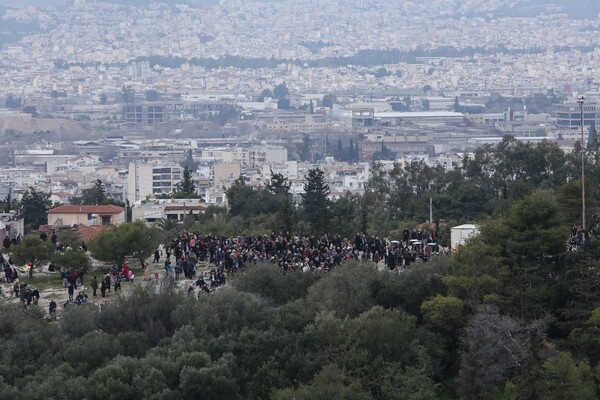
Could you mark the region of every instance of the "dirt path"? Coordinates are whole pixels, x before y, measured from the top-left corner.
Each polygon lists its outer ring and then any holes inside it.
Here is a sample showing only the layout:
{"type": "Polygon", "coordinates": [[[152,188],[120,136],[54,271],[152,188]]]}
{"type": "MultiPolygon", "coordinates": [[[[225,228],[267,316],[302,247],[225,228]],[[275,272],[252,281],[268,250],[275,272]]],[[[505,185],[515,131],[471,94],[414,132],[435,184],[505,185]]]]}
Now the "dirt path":
{"type": "MultiPolygon", "coordinates": [[[[75,290],[74,297],[81,291],[89,296],[89,303],[100,307],[117,299],[120,295],[130,293],[135,286],[143,285],[157,287],[153,274],[158,273],[160,286],[165,278],[164,257],[158,263],[154,263],[152,258],[147,260],[150,270],[150,281],[145,280],[145,274],[141,268],[134,266],[131,269],[134,274],[134,281],[122,280],[121,285],[121,291],[115,293],[112,286],[110,292],[106,291],[106,297],[102,298],[99,288],[96,296],[92,296],[91,281],[95,275],[99,282],[101,278],[108,270],[108,266],[94,260],[91,271],[84,276],[84,285],[78,285],[75,290]]],[[[41,270],[37,269],[34,272],[34,277],[31,281],[26,274],[20,274],[20,282],[26,283],[28,287],[37,288],[40,293],[39,305],[48,315],[49,304],[53,299],[57,304],[56,314],[59,319],[64,309],[64,305],[68,299],[68,290],[64,287],[58,271],[50,272],[45,265],[41,270]]],[[[0,301],[20,304],[19,298],[14,296],[12,283],[0,283],[3,295],[0,301]]],[[[194,297],[199,293],[195,284],[195,280],[185,279],[179,279],[176,283],[178,288],[185,291],[191,286],[194,288],[194,297]]],[[[197,267],[197,273],[203,272],[207,275],[211,266],[205,263],[200,263],[197,267]]]]}

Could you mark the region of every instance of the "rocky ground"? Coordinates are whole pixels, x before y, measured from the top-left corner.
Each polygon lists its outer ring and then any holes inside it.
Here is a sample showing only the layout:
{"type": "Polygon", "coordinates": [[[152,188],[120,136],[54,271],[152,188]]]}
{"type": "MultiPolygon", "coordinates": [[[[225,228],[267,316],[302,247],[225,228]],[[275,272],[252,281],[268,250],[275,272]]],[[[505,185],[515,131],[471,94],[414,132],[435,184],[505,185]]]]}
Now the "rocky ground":
{"type": "MultiPolygon", "coordinates": [[[[152,263],[150,258],[147,262],[150,267],[150,281],[146,280],[142,268],[131,267],[135,277],[133,281],[121,281],[121,292],[115,292],[111,286],[111,291],[106,293],[106,297],[102,298],[99,288],[96,297],[92,296],[91,281],[94,276],[100,277],[108,272],[109,266],[95,262],[90,272],[84,276],[84,285],[78,285],[74,295],[81,291],[89,296],[90,304],[99,307],[116,299],[121,295],[125,295],[138,285],[157,286],[154,277],[155,272],[159,274],[159,286],[165,277],[164,266],[164,258],[158,263],[152,263]]],[[[28,275],[20,272],[19,281],[26,283],[28,287],[37,288],[40,293],[40,297],[38,305],[48,312],[49,303],[53,300],[57,303],[57,317],[60,318],[68,298],[68,291],[64,287],[58,271],[52,272],[48,271],[48,266],[34,270],[33,279],[29,279],[28,275]]],[[[1,283],[2,295],[0,301],[18,304],[21,300],[13,295],[12,283],[1,283]]],[[[184,279],[178,279],[177,286],[183,290],[187,290],[191,285],[194,289],[194,295],[197,295],[198,291],[194,280],[184,279]]],[[[202,271],[206,272],[210,271],[210,265],[202,264],[197,267],[198,272],[202,271]]]]}

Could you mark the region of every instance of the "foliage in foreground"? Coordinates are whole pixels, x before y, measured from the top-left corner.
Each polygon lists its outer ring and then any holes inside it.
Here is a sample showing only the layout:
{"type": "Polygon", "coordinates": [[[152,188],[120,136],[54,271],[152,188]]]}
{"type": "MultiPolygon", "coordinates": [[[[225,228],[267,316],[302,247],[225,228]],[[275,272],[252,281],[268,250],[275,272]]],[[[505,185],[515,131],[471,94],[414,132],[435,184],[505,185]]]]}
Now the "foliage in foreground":
{"type": "Polygon", "coordinates": [[[15,305],[0,305],[0,339],[4,345],[0,357],[0,393],[7,396],[33,396],[46,398],[219,399],[439,399],[458,398],[467,400],[594,399],[599,397],[600,359],[600,296],[597,289],[600,248],[595,236],[579,251],[567,252],[568,227],[553,192],[537,192],[518,201],[504,213],[481,222],[481,233],[450,258],[436,257],[426,263],[417,263],[399,274],[376,270],[372,263],[344,263],[326,275],[297,272],[284,273],[273,265],[249,265],[216,292],[196,298],[176,291],[157,294],[143,287],[101,309],[82,306],[65,311],[60,322],[44,322],[42,311],[35,306],[26,311],[15,305]]]}

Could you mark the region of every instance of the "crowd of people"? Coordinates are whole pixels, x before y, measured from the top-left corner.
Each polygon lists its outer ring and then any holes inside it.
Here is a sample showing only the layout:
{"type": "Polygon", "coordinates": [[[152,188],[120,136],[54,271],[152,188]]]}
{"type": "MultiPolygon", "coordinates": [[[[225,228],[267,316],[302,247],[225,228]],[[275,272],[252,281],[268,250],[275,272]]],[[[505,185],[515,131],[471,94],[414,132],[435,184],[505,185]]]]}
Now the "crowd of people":
{"type": "MultiPolygon", "coordinates": [[[[174,239],[164,247],[165,262],[165,273],[170,276],[174,273],[175,281],[182,275],[191,280],[196,274],[196,263],[203,262],[212,266],[206,283],[204,275],[198,276],[198,286],[206,285],[212,288],[225,283],[225,277],[245,268],[248,264],[265,263],[273,263],[284,271],[298,270],[325,273],[345,261],[351,260],[362,261],[372,261],[379,266],[382,262],[389,270],[402,269],[417,261],[427,261],[431,256],[439,251],[437,231],[412,230],[405,229],[401,240],[392,240],[358,233],[353,241],[343,238],[338,235],[308,236],[298,236],[287,234],[254,237],[254,236],[219,237],[197,233],[183,233],[174,239]]],[[[158,264],[164,251],[160,249],[155,251],[154,262],[158,264]]]]}
{"type": "MultiPolygon", "coordinates": [[[[299,271],[325,274],[345,261],[372,261],[380,268],[384,267],[392,271],[399,271],[415,262],[426,261],[440,249],[437,243],[438,235],[436,230],[405,229],[399,241],[358,233],[352,241],[338,235],[300,236],[289,234],[273,234],[266,236],[245,236],[223,237],[184,232],[155,251],[153,262],[164,266],[166,282],[177,282],[183,278],[193,281],[186,290],[191,296],[197,287],[200,293],[208,293],[225,284],[230,276],[252,264],[263,263],[274,264],[284,272],[299,271]]],[[[96,297],[99,291],[102,298],[106,297],[107,293],[120,291],[122,280],[132,281],[135,277],[126,263],[118,266],[114,264],[106,274],[93,276],[90,282],[91,296],[96,297]]],[[[63,307],[85,304],[89,301],[88,294],[78,288],[84,285],[85,270],[72,265],[59,271],[63,286],[69,296],[63,307]]],[[[26,307],[37,302],[40,296],[38,290],[30,288],[18,281],[18,272],[14,264],[0,255],[0,266],[3,270],[5,283],[14,283],[11,296],[17,296],[26,307]]],[[[158,273],[151,279],[150,266],[144,262],[145,280],[154,281],[158,288],[160,281],[158,273]]],[[[56,310],[56,303],[52,302],[49,312],[51,316],[56,310]]],[[[53,231],[50,240],[58,247],[58,242],[53,231]]],[[[54,270],[52,264],[49,269],[54,270]]]]}
{"type": "Polygon", "coordinates": [[[18,273],[17,268],[9,257],[7,260],[1,253],[0,255],[0,267],[4,273],[4,282],[9,283],[13,283],[18,277],[18,273]]]}

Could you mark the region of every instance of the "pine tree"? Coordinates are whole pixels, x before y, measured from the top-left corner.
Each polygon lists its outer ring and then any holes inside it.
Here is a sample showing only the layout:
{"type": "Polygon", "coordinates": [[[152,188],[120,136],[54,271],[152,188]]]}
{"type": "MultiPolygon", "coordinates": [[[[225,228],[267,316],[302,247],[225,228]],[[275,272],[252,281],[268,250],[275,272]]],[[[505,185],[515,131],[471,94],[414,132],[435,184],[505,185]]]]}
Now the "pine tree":
{"type": "Polygon", "coordinates": [[[460,112],[461,110],[461,108],[458,97],[455,97],[455,100],[453,106],[453,111],[456,112],[460,112]]]}
{"type": "Polygon", "coordinates": [[[25,227],[27,231],[36,231],[40,225],[48,224],[47,210],[51,207],[50,193],[36,191],[33,187],[29,187],[29,190],[23,194],[18,208],[24,219],[25,227]]]}
{"type": "Polygon", "coordinates": [[[330,190],[329,186],[325,183],[324,174],[319,168],[313,168],[308,171],[304,188],[305,193],[302,196],[303,202],[302,204],[304,213],[304,217],[311,227],[312,232],[320,234],[326,232],[329,226],[330,204],[328,197],[330,190]]]}
{"type": "Polygon", "coordinates": [[[267,185],[267,189],[277,197],[277,201],[279,205],[279,210],[277,213],[277,219],[279,227],[290,232],[292,230],[294,219],[294,209],[292,201],[292,197],[290,190],[291,185],[285,177],[280,173],[274,173],[271,169],[271,176],[270,181],[267,185]]]}
{"type": "Polygon", "coordinates": [[[0,212],[9,213],[13,204],[12,196],[10,191],[9,193],[4,200],[0,201],[0,212]]]}
{"type": "Polygon", "coordinates": [[[598,140],[597,131],[593,122],[589,129],[588,139],[587,144],[587,150],[590,151],[598,151],[598,140]]]}
{"type": "Polygon", "coordinates": [[[193,183],[191,170],[187,166],[184,168],[182,180],[177,186],[177,193],[179,196],[183,195],[192,196],[192,197],[196,196],[196,188],[194,183],[193,183]]]}
{"type": "Polygon", "coordinates": [[[180,165],[184,168],[188,168],[189,170],[193,171],[197,170],[198,166],[198,163],[193,160],[192,151],[193,150],[188,150],[186,156],[186,158],[182,161],[180,165]]]}

